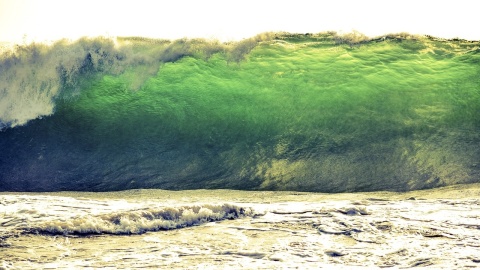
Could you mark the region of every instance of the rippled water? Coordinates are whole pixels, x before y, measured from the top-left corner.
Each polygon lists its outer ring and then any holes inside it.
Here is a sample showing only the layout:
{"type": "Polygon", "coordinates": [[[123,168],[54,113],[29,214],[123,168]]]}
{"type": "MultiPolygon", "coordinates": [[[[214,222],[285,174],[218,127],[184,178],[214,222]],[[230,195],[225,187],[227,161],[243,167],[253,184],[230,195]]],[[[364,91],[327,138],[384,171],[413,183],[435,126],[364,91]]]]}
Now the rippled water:
{"type": "Polygon", "coordinates": [[[478,182],[480,178],[480,91],[480,42],[440,40],[403,35],[374,40],[353,47],[341,43],[333,33],[313,35],[292,35],[285,33],[225,44],[203,40],[180,40],[172,41],[131,38],[113,40],[102,38],[56,43],[19,46],[16,50],[0,56],[0,191],[38,192],[43,191],[110,191],[134,189],[220,189],[313,191],[318,192],[404,191],[478,182]]]}

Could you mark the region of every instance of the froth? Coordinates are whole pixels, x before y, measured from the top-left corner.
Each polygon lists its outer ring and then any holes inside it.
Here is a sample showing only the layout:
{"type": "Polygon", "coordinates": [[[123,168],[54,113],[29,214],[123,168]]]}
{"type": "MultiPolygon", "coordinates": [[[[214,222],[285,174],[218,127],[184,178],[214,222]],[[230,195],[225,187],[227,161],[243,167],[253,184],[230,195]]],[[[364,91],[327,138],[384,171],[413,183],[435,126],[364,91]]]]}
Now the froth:
{"type": "Polygon", "coordinates": [[[50,45],[35,43],[28,45],[21,45],[8,49],[1,50],[0,59],[0,128],[23,125],[30,120],[50,115],[54,112],[55,100],[67,92],[75,89],[82,77],[93,73],[108,70],[115,64],[115,59],[119,58],[113,49],[114,43],[107,39],[83,39],[73,43],[65,41],[60,41],[50,45]]]}
{"type": "Polygon", "coordinates": [[[95,216],[88,215],[70,218],[66,220],[52,220],[24,229],[24,231],[29,232],[51,234],[74,235],[99,234],[141,234],[150,231],[169,230],[198,225],[208,222],[217,221],[228,219],[235,219],[240,217],[252,215],[252,210],[250,209],[227,204],[221,205],[182,206],[174,207],[168,207],[156,209],[146,209],[111,213],[95,216]]]}

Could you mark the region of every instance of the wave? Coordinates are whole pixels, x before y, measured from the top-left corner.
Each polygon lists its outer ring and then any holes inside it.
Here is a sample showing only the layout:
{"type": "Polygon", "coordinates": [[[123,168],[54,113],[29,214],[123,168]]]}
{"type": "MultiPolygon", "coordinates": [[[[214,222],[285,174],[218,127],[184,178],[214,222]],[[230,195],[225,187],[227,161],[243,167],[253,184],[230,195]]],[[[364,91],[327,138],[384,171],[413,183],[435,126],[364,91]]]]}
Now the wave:
{"type": "Polygon", "coordinates": [[[346,191],[388,190],[401,191],[476,182],[480,179],[480,132],[479,53],[479,43],[461,40],[439,40],[432,37],[417,37],[406,34],[390,35],[368,40],[357,34],[342,36],[330,32],[315,34],[268,33],[235,43],[222,43],[211,40],[157,40],[132,37],[112,39],[82,39],[74,42],[60,41],[48,46],[43,44],[22,45],[2,53],[0,66],[0,191],[41,191],[64,190],[101,191],[145,188],[180,189],[215,188],[341,192],[346,191]]]}
{"type": "Polygon", "coordinates": [[[130,90],[138,90],[144,81],[149,77],[155,75],[161,63],[172,62],[187,56],[196,56],[207,57],[221,51],[228,51],[232,61],[239,61],[259,42],[270,38],[268,34],[263,34],[231,45],[200,39],[183,39],[174,41],[150,39],[137,37],[115,38],[83,38],[74,42],[66,40],[58,41],[50,45],[35,43],[3,48],[0,60],[0,98],[0,128],[13,127],[26,124],[28,121],[50,115],[54,112],[56,102],[60,99],[68,99],[79,95],[82,90],[88,86],[88,81],[102,75],[109,74],[117,75],[123,73],[131,67],[143,67],[141,72],[136,73],[129,85],[130,90]]]}
{"type": "Polygon", "coordinates": [[[60,235],[77,235],[110,234],[120,235],[129,234],[141,234],[153,231],[168,230],[194,226],[209,222],[219,221],[227,219],[235,219],[248,216],[253,214],[252,209],[226,204],[221,205],[180,206],[174,207],[167,207],[156,209],[150,209],[134,210],[125,212],[104,214],[95,216],[89,215],[78,217],[74,217],[67,220],[52,220],[20,229],[24,233],[34,233],[60,235]]]}
{"type": "Polygon", "coordinates": [[[29,45],[17,46],[3,53],[0,63],[0,89],[2,89],[0,103],[0,124],[4,127],[14,127],[20,125],[24,125],[27,121],[52,114],[54,110],[55,100],[60,96],[63,89],[69,86],[75,87],[80,75],[102,69],[101,65],[106,61],[113,60],[115,56],[102,57],[105,51],[111,49],[113,44],[105,40],[90,40],[84,39],[72,44],[65,41],[57,42],[51,46],[35,43],[29,45]],[[86,71],[90,66],[91,70],[86,71]]]}

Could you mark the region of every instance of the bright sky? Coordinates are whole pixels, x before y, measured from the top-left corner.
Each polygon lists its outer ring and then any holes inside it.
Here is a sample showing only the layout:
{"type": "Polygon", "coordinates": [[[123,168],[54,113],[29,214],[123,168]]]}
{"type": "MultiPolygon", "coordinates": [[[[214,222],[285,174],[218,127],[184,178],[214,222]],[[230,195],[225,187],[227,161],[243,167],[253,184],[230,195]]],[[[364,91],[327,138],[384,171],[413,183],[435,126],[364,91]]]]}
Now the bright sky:
{"type": "Polygon", "coordinates": [[[450,38],[457,37],[476,40],[480,40],[480,32],[478,28],[478,10],[476,1],[466,0],[334,0],[326,1],[312,0],[130,0],[0,0],[0,40],[19,43],[33,41],[51,41],[63,38],[76,39],[82,36],[141,36],[161,38],[203,37],[226,40],[246,38],[265,31],[284,31],[300,33],[314,33],[329,30],[344,32],[356,30],[370,36],[376,36],[388,33],[405,31],[415,34],[429,34],[435,36],[450,38]]]}

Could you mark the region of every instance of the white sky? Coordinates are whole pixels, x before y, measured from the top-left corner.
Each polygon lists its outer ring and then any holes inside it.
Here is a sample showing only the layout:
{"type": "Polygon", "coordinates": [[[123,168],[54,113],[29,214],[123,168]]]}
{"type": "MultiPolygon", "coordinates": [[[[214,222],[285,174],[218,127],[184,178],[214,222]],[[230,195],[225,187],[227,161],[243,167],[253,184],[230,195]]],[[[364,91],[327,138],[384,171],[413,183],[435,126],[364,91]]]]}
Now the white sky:
{"type": "Polygon", "coordinates": [[[376,36],[388,33],[405,31],[416,34],[428,34],[445,38],[459,37],[469,39],[480,40],[480,31],[478,25],[478,7],[480,3],[474,0],[335,0],[328,1],[312,0],[141,0],[112,1],[105,0],[0,0],[0,41],[21,42],[57,40],[63,38],[76,39],[82,36],[141,36],[163,38],[201,37],[228,40],[246,38],[265,31],[309,32],[314,33],[329,30],[344,32],[356,30],[370,36],[376,36]]]}

